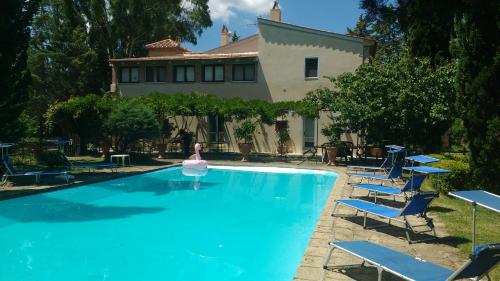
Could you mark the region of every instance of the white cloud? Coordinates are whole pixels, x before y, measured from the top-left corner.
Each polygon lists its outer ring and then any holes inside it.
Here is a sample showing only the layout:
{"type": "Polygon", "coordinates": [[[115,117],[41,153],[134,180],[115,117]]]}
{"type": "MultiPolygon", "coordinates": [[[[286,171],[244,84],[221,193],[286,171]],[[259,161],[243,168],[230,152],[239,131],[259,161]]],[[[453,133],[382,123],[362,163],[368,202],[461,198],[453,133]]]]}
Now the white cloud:
{"type": "Polygon", "coordinates": [[[250,13],[256,15],[267,15],[272,7],[274,0],[209,0],[208,4],[210,9],[212,20],[221,20],[227,23],[229,19],[235,16],[237,12],[245,12],[250,13]]]}

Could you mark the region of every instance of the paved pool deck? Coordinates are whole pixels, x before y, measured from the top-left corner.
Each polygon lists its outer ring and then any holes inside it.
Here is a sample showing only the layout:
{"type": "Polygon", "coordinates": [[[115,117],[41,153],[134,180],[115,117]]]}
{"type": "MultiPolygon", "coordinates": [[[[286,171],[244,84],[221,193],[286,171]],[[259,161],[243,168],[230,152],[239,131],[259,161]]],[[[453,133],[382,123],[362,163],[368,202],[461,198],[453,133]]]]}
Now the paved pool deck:
{"type": "MultiPolygon", "coordinates": [[[[362,217],[344,219],[335,217],[335,228],[331,229],[334,218],[330,215],[333,209],[334,200],[347,197],[350,192],[350,188],[347,183],[346,168],[322,164],[308,161],[298,165],[298,161],[285,162],[281,161],[269,162],[210,161],[210,164],[266,166],[320,169],[338,172],[338,177],[330,195],[297,271],[294,280],[299,281],[324,280],[328,281],[347,280],[354,280],[373,281],[377,280],[377,270],[373,267],[368,266],[360,268],[347,270],[342,272],[322,269],[325,256],[329,250],[328,241],[366,240],[389,247],[394,249],[449,268],[457,268],[464,261],[457,248],[444,244],[438,239],[425,242],[410,244],[404,239],[404,232],[402,228],[396,227],[388,227],[375,230],[365,230],[362,226],[362,217]]],[[[94,173],[83,173],[77,174],[74,181],[69,185],[56,180],[42,181],[41,185],[30,185],[30,179],[26,179],[27,183],[12,185],[0,186],[0,200],[20,196],[24,194],[30,194],[77,186],[99,181],[146,172],[171,166],[179,165],[182,160],[178,159],[169,159],[154,166],[134,166],[121,168],[117,174],[107,170],[101,170],[94,173]]],[[[336,253],[333,260],[335,264],[345,264],[360,263],[353,257],[336,253]]],[[[438,219],[434,218],[434,222],[438,237],[448,237],[444,226],[438,219]]],[[[403,280],[388,273],[384,273],[383,280],[403,280]]],[[[353,196],[365,196],[366,193],[354,191],[353,196]]],[[[342,208],[341,213],[348,213],[349,209],[342,208]]],[[[375,219],[367,222],[376,223],[375,219]]]]}

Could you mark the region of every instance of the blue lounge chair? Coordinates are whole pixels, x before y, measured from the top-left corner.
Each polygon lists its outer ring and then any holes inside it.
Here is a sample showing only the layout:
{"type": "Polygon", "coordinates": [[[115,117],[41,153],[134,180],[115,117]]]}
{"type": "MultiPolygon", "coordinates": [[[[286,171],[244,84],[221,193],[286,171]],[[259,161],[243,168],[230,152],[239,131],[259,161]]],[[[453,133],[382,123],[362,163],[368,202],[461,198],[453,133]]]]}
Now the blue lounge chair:
{"type": "Polygon", "coordinates": [[[331,247],[323,266],[324,269],[341,269],[362,267],[366,263],[370,264],[376,267],[378,272],[378,280],[382,281],[382,273],[386,271],[407,280],[414,281],[447,281],[474,278],[478,280],[485,275],[489,281],[488,273],[500,260],[500,243],[482,245],[477,247],[474,252],[466,262],[455,271],[445,268],[441,266],[373,243],[365,241],[347,241],[343,242],[329,242],[331,247]],[[361,259],[363,263],[359,264],[327,266],[335,249],[348,253],[361,259]]]}
{"type": "Polygon", "coordinates": [[[383,218],[388,219],[388,224],[390,227],[392,221],[396,221],[401,223],[404,225],[406,237],[409,243],[418,242],[434,239],[436,236],[434,225],[432,219],[426,216],[426,212],[427,208],[431,202],[437,195],[436,193],[432,193],[418,193],[414,195],[404,208],[400,209],[385,206],[362,200],[354,199],[346,199],[336,200],[332,214],[333,217],[346,217],[346,215],[340,215],[335,213],[335,212],[339,205],[345,206],[356,210],[355,217],[360,212],[364,213],[363,228],[376,228],[387,225],[386,224],[382,225],[367,227],[367,214],[371,214],[383,218]],[[416,234],[432,232],[433,237],[420,240],[411,240],[409,230],[416,234]],[[406,217],[417,216],[422,218],[425,220],[425,224],[419,225],[411,225],[406,217]],[[428,226],[427,230],[416,231],[415,227],[428,226]]]}
{"type": "Polygon", "coordinates": [[[398,154],[407,151],[403,148],[399,149],[391,149],[387,152],[387,156],[382,163],[381,166],[348,166],[347,169],[350,170],[357,171],[361,171],[377,173],[388,173],[393,166],[397,162],[398,154]]]}
{"type": "Polygon", "coordinates": [[[396,182],[397,179],[401,177],[403,170],[403,162],[400,161],[395,163],[387,175],[380,174],[358,173],[347,173],[348,177],[348,178],[347,182],[350,183],[350,178],[353,177],[361,178],[361,182],[364,179],[369,181],[371,180],[396,182]]]}
{"type": "Polygon", "coordinates": [[[4,166],[6,170],[2,178],[2,184],[6,183],[9,177],[30,176],[35,176],[35,183],[38,184],[41,176],[44,175],[62,175],[65,179],[68,184],[70,177],[69,171],[65,170],[45,170],[19,171],[14,168],[10,160],[10,159],[6,153],[2,153],[2,161],[4,166]]]}
{"type": "Polygon", "coordinates": [[[72,142],[69,140],[55,140],[49,142],[51,143],[58,146],[58,150],[62,155],[67,162],[68,164],[68,169],[81,168],[83,168],[88,169],[89,173],[92,169],[107,168],[108,168],[115,172],[117,171],[118,165],[114,163],[109,163],[103,162],[95,163],[87,162],[83,163],[79,162],[73,162],[65,155],[64,150],[64,145],[69,144],[72,142]]]}
{"type": "Polygon", "coordinates": [[[93,163],[89,162],[85,163],[74,162],[70,161],[63,153],[63,155],[66,160],[68,164],[69,169],[79,168],[83,168],[88,169],[89,173],[92,169],[107,168],[111,169],[111,171],[116,172],[119,166],[115,163],[109,163],[103,162],[93,163]]]}
{"type": "Polygon", "coordinates": [[[377,194],[381,194],[397,196],[403,195],[405,198],[405,200],[409,198],[408,194],[412,195],[416,192],[419,192],[421,186],[427,175],[423,174],[416,174],[411,177],[402,188],[391,186],[372,184],[365,184],[361,183],[352,185],[351,195],[348,197],[351,197],[354,189],[362,189],[368,191],[368,197],[372,193],[374,193],[374,199],[376,204],[377,198],[377,194]]]}

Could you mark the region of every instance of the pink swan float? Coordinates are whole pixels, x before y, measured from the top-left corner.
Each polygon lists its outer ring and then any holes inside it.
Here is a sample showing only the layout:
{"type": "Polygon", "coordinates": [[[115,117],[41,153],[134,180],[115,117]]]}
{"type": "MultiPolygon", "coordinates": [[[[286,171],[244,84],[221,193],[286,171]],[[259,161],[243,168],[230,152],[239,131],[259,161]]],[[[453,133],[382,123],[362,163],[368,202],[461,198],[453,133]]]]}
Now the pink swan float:
{"type": "Polygon", "coordinates": [[[198,142],[195,145],[195,160],[184,160],[182,163],[183,171],[183,175],[188,176],[194,176],[198,177],[201,176],[205,176],[208,172],[208,163],[206,160],[202,160],[202,159],[199,152],[201,150],[201,146],[198,142]]]}

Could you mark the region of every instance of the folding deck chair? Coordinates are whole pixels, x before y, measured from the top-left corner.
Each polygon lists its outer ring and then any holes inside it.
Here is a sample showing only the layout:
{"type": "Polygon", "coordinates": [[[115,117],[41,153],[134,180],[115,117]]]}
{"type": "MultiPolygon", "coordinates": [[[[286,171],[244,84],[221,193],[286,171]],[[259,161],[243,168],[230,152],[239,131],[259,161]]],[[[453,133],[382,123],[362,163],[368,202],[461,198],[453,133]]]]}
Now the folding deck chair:
{"type": "Polygon", "coordinates": [[[382,273],[386,271],[407,280],[414,281],[447,281],[472,278],[478,280],[485,275],[489,281],[491,280],[487,273],[500,261],[500,243],[483,245],[476,247],[474,252],[466,262],[455,271],[448,269],[436,264],[367,241],[347,241],[343,242],[329,242],[331,247],[326,257],[323,269],[342,269],[363,267],[365,263],[373,265],[377,268],[378,274],[378,280],[382,281],[382,273]],[[348,253],[362,260],[361,264],[341,265],[328,266],[332,254],[335,249],[348,253]]]}
{"type": "Polygon", "coordinates": [[[369,181],[371,180],[386,181],[396,182],[396,180],[402,176],[403,169],[403,162],[399,161],[394,164],[387,175],[380,174],[358,173],[353,173],[347,172],[348,177],[348,181],[347,179],[348,184],[352,184],[350,182],[350,178],[353,177],[361,178],[361,182],[364,178],[365,179],[369,181]]]}
{"type": "MultiPolygon", "coordinates": [[[[387,226],[391,226],[391,221],[396,221],[401,223],[404,225],[406,237],[409,243],[420,242],[436,238],[436,234],[434,225],[432,219],[426,216],[426,212],[427,208],[431,202],[438,194],[430,192],[428,193],[418,193],[414,195],[404,208],[400,209],[389,207],[358,199],[346,199],[336,200],[334,206],[332,214],[333,217],[347,217],[347,215],[336,214],[335,211],[339,205],[349,207],[356,210],[355,216],[360,212],[364,213],[363,228],[368,229],[377,228],[386,226],[386,224],[368,227],[366,223],[367,219],[367,214],[371,214],[388,220],[387,226]],[[409,233],[410,229],[414,234],[419,234],[431,232],[433,237],[419,240],[412,240],[409,233]],[[415,216],[423,218],[425,220],[425,224],[419,225],[411,225],[406,217],[415,216]],[[427,230],[416,231],[415,227],[428,226],[427,230]]],[[[335,219],[332,224],[332,228],[334,227],[335,219]]]]}
{"type": "Polygon", "coordinates": [[[86,163],[78,162],[73,162],[68,158],[64,152],[64,145],[65,145],[71,142],[70,140],[54,140],[56,141],[51,141],[52,144],[58,145],[58,149],[61,154],[64,158],[67,163],[68,163],[68,167],[70,170],[76,168],[83,168],[88,169],[89,173],[92,169],[104,168],[108,168],[112,170],[110,171],[116,172],[118,167],[119,166],[115,163],[111,163],[101,162],[97,163],[85,162],[86,163]]]}
{"type": "Polygon", "coordinates": [[[78,168],[88,168],[89,173],[92,169],[105,168],[110,168],[112,172],[117,172],[118,166],[116,163],[108,163],[104,162],[96,163],[89,163],[91,162],[85,163],[74,162],[70,161],[63,153],[65,159],[68,163],[68,167],[71,169],[78,168]]]}
{"type": "Polygon", "coordinates": [[[349,197],[351,198],[353,193],[354,189],[359,189],[368,190],[368,197],[374,192],[374,202],[377,203],[377,194],[382,194],[395,196],[399,196],[403,195],[406,200],[411,197],[414,193],[419,192],[421,186],[427,175],[423,174],[416,174],[411,177],[402,188],[391,186],[372,184],[366,184],[362,183],[354,184],[352,186],[351,192],[349,197]]]}
{"type": "Polygon", "coordinates": [[[358,171],[362,171],[376,173],[388,173],[397,161],[398,154],[407,151],[403,148],[399,149],[391,149],[387,152],[387,156],[386,157],[380,166],[347,166],[348,171],[349,170],[358,171]]]}
{"type": "Polygon", "coordinates": [[[70,177],[69,171],[65,170],[43,170],[19,171],[14,168],[7,154],[2,152],[2,162],[6,169],[5,173],[2,177],[2,185],[6,183],[9,177],[30,176],[35,176],[35,183],[38,184],[41,176],[44,175],[63,175],[68,184],[70,177]]]}

